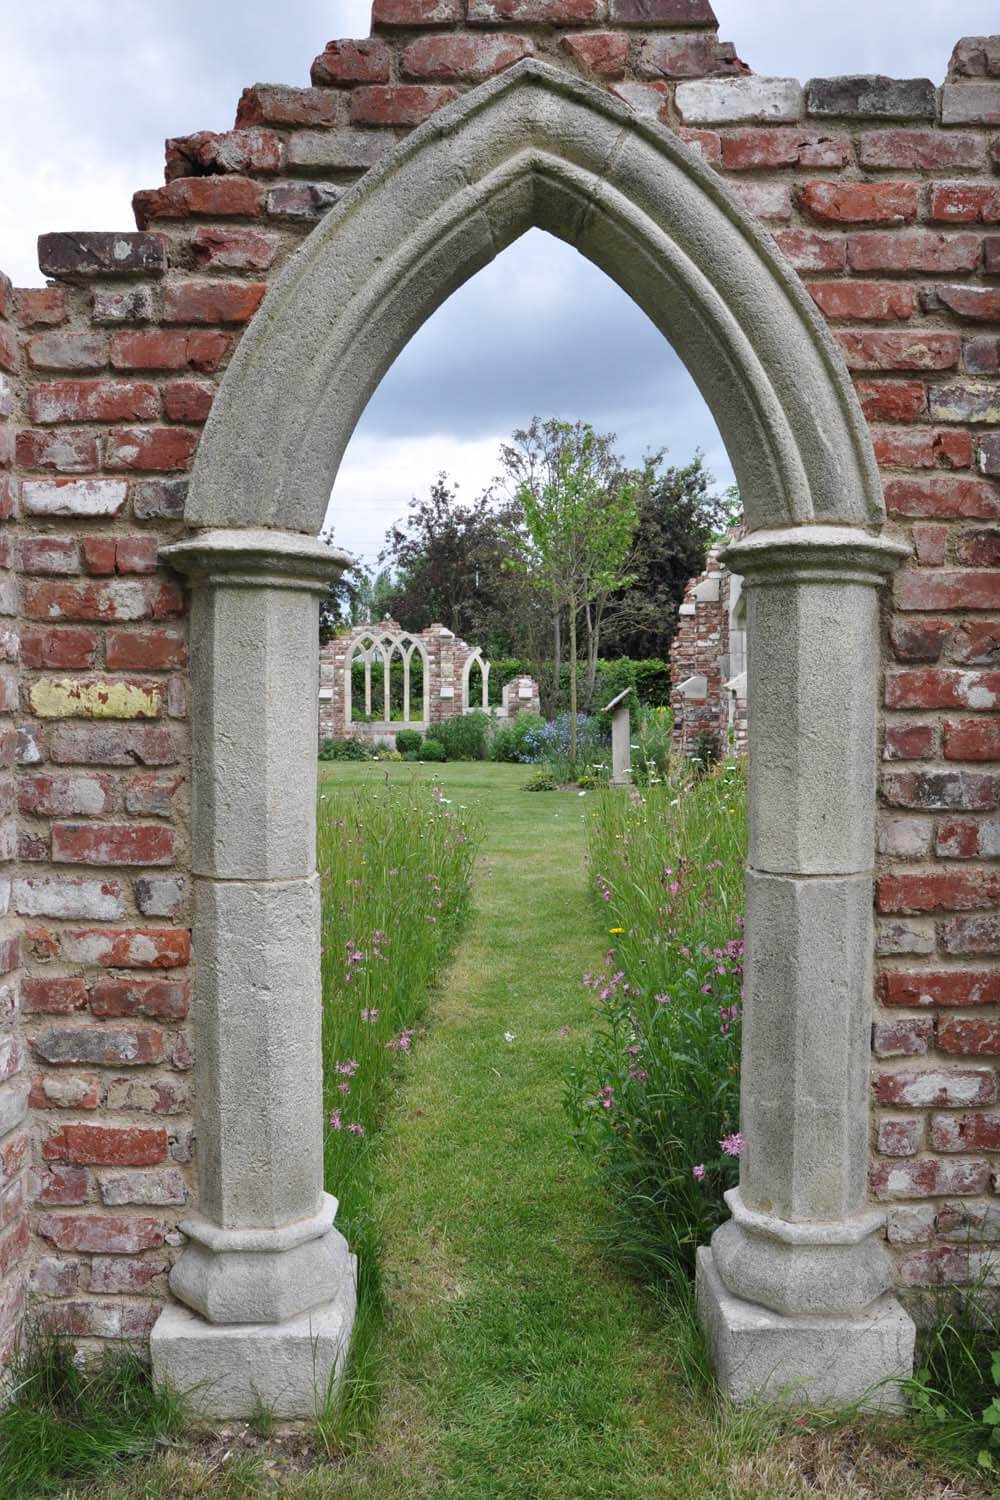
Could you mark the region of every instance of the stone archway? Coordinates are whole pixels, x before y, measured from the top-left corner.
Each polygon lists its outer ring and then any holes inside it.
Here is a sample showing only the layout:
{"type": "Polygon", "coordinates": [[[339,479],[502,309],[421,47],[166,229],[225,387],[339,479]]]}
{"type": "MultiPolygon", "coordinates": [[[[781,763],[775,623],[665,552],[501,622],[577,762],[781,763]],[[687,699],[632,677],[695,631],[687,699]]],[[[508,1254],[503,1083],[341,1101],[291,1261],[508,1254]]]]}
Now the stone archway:
{"type": "Polygon", "coordinates": [[[532,225],[563,237],[614,277],[676,346],[717,417],[744,496],[751,533],[726,559],[747,581],[753,712],[743,1122],[749,1145],[730,1220],[703,1254],[699,1300],[722,1382],[732,1393],[809,1382],[812,1396],[851,1396],[908,1368],[913,1327],[888,1292],[893,1277],[879,1234],[883,1213],[866,1209],[868,1033],[878,665],[876,589],[906,550],[877,536],[884,513],[870,439],[840,355],[801,284],[719,179],[662,127],[630,113],[604,92],[530,59],[444,108],[373,169],[320,224],[277,281],[224,378],[200,447],[185,515],[195,534],[162,554],[192,581],[192,677],[196,726],[194,804],[202,1201],[170,1283],[184,1304],[164,1311],[151,1339],[156,1370],[186,1386],[203,1382],[209,1411],[244,1411],[258,1391],[285,1415],[306,1414],[347,1346],[353,1302],[353,1265],[321,1186],[317,895],[314,853],[314,726],[301,711],[315,696],[316,595],[342,560],[315,542],[339,460],[367,399],[408,338],[454,289],[532,225]]]}

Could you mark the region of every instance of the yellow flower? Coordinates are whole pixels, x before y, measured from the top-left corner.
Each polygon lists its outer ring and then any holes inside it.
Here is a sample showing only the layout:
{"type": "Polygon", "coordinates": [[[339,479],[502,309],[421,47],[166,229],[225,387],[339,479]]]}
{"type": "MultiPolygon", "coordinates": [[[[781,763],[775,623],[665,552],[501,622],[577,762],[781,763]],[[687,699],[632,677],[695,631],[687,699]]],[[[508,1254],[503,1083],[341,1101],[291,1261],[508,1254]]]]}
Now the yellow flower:
{"type": "Polygon", "coordinates": [[[611,935],[622,934],[625,930],[621,927],[613,927],[608,930],[611,935]]]}

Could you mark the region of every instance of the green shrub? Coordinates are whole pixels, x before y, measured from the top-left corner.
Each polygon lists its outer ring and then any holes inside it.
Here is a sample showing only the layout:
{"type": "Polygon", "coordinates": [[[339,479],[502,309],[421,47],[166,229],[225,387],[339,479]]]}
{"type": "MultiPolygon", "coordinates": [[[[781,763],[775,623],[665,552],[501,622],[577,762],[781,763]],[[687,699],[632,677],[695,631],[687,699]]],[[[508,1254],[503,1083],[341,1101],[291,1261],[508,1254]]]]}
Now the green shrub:
{"type": "Polygon", "coordinates": [[[402,756],[410,752],[416,752],[420,750],[423,738],[419,731],[411,729],[401,729],[396,732],[395,739],[396,748],[402,756]]]}
{"type": "Polygon", "coordinates": [[[343,738],[325,738],[320,744],[318,755],[319,760],[326,762],[341,761],[366,761],[374,758],[377,752],[366,742],[358,738],[347,737],[343,738]]]}
{"type": "Polygon", "coordinates": [[[639,786],[647,786],[663,780],[669,775],[672,731],[672,713],[669,707],[653,707],[639,705],[633,718],[631,734],[632,783],[639,786]]]}
{"type": "Polygon", "coordinates": [[[553,772],[548,768],[543,766],[537,769],[523,785],[523,790],[531,792],[536,791],[552,791],[557,790],[559,785],[553,772]]]}
{"type": "Polygon", "coordinates": [[[444,762],[448,758],[444,745],[435,737],[429,737],[424,740],[418,759],[428,762],[444,762]]]}
{"type": "Polygon", "coordinates": [[[443,745],[449,761],[480,761],[489,758],[489,752],[493,721],[490,715],[481,710],[473,710],[466,714],[444,720],[434,726],[434,738],[443,745]]]}
{"type": "Polygon", "coordinates": [[[608,790],[589,820],[592,879],[611,942],[607,975],[584,977],[599,999],[598,1033],[570,1076],[567,1101],[577,1137],[589,1152],[618,1209],[608,1235],[611,1247],[642,1275],[654,1279],[693,1270],[695,1250],[727,1216],[722,1194],[737,1181],[741,1139],[738,1134],[743,895],[746,840],[745,778],[742,769],[730,765],[702,778],[675,779],[645,792],[608,790]]]}
{"type": "Polygon", "coordinates": [[[497,761],[518,763],[523,761],[526,757],[527,744],[533,734],[545,728],[545,720],[541,715],[522,710],[509,720],[501,720],[497,726],[493,736],[492,749],[492,758],[497,761]]]}

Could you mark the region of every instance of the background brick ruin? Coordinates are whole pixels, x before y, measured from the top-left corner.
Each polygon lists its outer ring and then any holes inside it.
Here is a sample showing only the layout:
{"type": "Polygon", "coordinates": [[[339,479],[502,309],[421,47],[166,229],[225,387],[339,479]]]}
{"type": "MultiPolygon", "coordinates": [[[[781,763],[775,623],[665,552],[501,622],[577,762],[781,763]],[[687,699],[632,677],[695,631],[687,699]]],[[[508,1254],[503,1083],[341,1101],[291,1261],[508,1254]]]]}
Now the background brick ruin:
{"type": "Polygon", "coordinates": [[[222,371],[272,279],[327,209],[405,133],[476,82],[531,54],[598,83],[679,135],[720,174],[802,275],[852,370],[883,474],[890,533],[914,547],[885,604],[884,747],[877,889],[879,969],[874,1007],[873,1197],[889,1205],[888,1233],[902,1287],[974,1279],[997,1221],[1000,881],[987,863],[1000,849],[1000,734],[991,715],[1000,687],[996,518],[1000,502],[1000,37],[959,42],[945,82],[854,78],[799,83],[753,76],[716,32],[709,0],[375,0],[372,39],[330,42],[313,64],[311,88],[258,83],[243,93],[231,133],[199,133],[167,142],[165,185],[136,193],[137,233],[43,235],[39,256],[51,285],[17,292],[0,279],[0,481],[4,747],[2,855],[9,865],[0,952],[0,1356],[9,1344],[30,1288],[49,1326],[83,1337],[144,1336],[163,1298],[182,1205],[196,1192],[190,1105],[187,683],[184,594],[156,551],[182,535],[185,480],[222,371]],[[15,796],[14,714],[21,711],[15,796]]]}

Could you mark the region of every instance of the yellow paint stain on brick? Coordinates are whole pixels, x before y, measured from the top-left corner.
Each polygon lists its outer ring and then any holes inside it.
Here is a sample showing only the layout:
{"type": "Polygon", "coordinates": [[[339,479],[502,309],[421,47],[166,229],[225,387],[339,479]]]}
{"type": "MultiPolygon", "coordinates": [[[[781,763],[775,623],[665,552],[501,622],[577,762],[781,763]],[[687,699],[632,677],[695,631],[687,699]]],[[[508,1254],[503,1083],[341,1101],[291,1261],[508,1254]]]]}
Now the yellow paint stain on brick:
{"type": "Polygon", "coordinates": [[[161,691],[157,686],[144,686],[123,681],[77,681],[62,679],[43,679],[31,684],[30,699],[33,712],[44,718],[79,717],[93,719],[135,719],[160,717],[161,691]]]}

